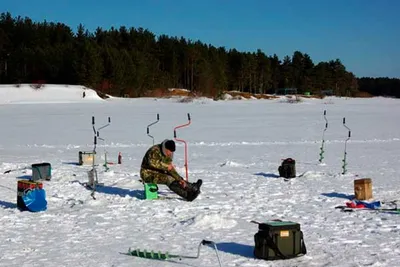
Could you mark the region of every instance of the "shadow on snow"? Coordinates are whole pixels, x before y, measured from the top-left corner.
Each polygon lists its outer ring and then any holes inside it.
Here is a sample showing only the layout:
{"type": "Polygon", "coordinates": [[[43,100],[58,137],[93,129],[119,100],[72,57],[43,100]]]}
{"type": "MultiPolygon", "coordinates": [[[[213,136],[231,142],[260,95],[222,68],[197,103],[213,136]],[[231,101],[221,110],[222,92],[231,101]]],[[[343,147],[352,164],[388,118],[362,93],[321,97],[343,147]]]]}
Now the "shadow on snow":
{"type": "Polygon", "coordinates": [[[280,176],[273,173],[269,173],[259,172],[260,173],[256,173],[253,175],[262,176],[268,178],[279,178],[280,176]]]}
{"type": "Polygon", "coordinates": [[[329,193],[322,193],[321,195],[328,197],[342,198],[345,199],[351,200],[355,198],[355,196],[353,195],[346,194],[342,193],[333,192],[329,193]]]}

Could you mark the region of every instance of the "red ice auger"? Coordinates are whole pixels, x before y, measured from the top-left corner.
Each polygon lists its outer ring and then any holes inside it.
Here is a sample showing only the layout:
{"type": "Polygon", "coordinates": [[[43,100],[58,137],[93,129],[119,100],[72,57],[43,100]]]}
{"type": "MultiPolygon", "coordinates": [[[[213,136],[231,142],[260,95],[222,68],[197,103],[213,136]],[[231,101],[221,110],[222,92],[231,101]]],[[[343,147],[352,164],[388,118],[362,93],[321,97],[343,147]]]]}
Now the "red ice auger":
{"type": "Polygon", "coordinates": [[[191,124],[191,120],[189,112],[187,115],[188,117],[188,123],[181,125],[175,127],[174,130],[174,136],[175,140],[179,142],[183,142],[184,144],[185,153],[184,151],[185,162],[184,164],[186,172],[186,181],[188,181],[188,168],[187,151],[187,144],[185,140],[177,138],[176,130],[180,128],[186,127],[187,126],[191,124]]]}

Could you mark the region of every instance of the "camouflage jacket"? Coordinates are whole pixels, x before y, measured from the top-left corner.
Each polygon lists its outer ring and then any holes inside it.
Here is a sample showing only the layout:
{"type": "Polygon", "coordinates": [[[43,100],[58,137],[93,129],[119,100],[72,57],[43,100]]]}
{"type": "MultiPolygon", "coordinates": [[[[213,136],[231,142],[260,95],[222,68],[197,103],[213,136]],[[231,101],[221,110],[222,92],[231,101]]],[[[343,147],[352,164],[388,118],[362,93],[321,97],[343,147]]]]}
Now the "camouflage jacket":
{"type": "Polygon", "coordinates": [[[160,144],[156,144],[158,145],[154,145],[149,149],[148,150],[143,158],[141,166],[142,169],[150,170],[162,173],[164,173],[173,177],[177,180],[181,180],[181,177],[177,172],[175,169],[173,169],[169,171],[168,168],[169,165],[172,164],[172,159],[166,156],[162,153],[162,148],[160,144]]]}

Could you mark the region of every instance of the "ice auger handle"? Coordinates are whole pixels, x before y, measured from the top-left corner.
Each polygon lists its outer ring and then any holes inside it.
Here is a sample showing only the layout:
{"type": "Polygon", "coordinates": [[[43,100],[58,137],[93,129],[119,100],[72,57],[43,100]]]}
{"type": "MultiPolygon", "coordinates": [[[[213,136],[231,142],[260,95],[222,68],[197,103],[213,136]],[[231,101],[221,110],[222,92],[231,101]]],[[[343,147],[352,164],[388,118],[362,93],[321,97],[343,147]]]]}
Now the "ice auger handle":
{"type": "MultiPolygon", "coordinates": [[[[203,245],[213,245],[213,246],[215,250],[218,261],[220,267],[222,267],[221,261],[219,255],[217,247],[215,243],[215,242],[207,240],[202,240],[200,244],[203,245]]],[[[200,254],[200,246],[199,244],[198,257],[200,254]]]]}

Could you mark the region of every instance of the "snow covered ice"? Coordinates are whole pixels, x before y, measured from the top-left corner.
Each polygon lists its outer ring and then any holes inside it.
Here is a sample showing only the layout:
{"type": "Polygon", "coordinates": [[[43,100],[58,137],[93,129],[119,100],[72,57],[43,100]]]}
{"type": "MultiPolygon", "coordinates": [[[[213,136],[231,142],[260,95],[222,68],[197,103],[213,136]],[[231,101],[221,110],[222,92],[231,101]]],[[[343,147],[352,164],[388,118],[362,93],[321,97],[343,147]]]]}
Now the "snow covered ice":
{"type": "MultiPolygon", "coordinates": [[[[219,266],[213,247],[202,247],[199,259],[176,259],[164,262],[121,255],[130,248],[151,250],[190,256],[196,256],[198,244],[204,239],[216,242],[223,266],[335,266],[340,267],[367,266],[400,266],[400,215],[365,211],[344,213],[334,207],[344,205],[354,194],[353,181],[357,178],[372,178],[374,200],[395,200],[399,198],[400,146],[399,100],[386,98],[353,99],[349,98],[302,99],[301,103],[289,104],[281,99],[209,101],[202,99],[182,104],[176,98],[166,99],[143,98],[131,99],[114,98],[100,99],[92,90],[79,86],[48,86],[36,91],[25,84],[19,87],[2,85],[0,89],[0,120],[1,126],[0,161],[0,266],[219,266]],[[147,136],[146,127],[155,120],[158,112],[161,120],[149,129],[156,142],[173,137],[174,126],[187,123],[187,112],[191,115],[191,125],[177,131],[177,136],[187,141],[189,181],[203,180],[202,192],[194,202],[182,201],[164,186],[160,186],[160,194],[170,198],[162,200],[143,200],[143,189],[139,175],[141,159],[153,140],[147,136]],[[253,258],[254,235],[258,227],[249,221],[266,221],[272,218],[300,222],[307,247],[307,255],[289,260],[265,261],[253,258]],[[16,203],[17,180],[29,177],[32,170],[23,168],[39,162],[49,162],[52,166],[52,177],[50,181],[43,181],[48,203],[47,211],[35,213],[18,211],[16,203]],[[99,132],[103,139],[97,145],[99,181],[105,186],[98,186],[95,201],[82,183],[87,182],[90,166],[78,166],[78,152],[93,150],[92,115],[96,118],[96,127],[107,124],[107,118],[111,116],[111,125],[99,132]],[[295,158],[297,174],[303,176],[288,181],[278,178],[278,168],[282,158],[295,158]],[[342,123],[344,117],[352,135],[347,144],[347,174],[341,175],[344,145],[348,132],[342,123]],[[329,123],[325,136],[325,149],[323,164],[318,162],[323,130],[326,125],[322,114],[325,109],[329,123]],[[106,173],[103,165],[105,151],[109,162],[116,163],[119,151],[122,156],[122,165],[112,164],[106,173]],[[86,97],[81,97],[85,89],[86,97]]],[[[183,143],[178,142],[174,160],[181,175],[185,176],[183,143]]]]}

